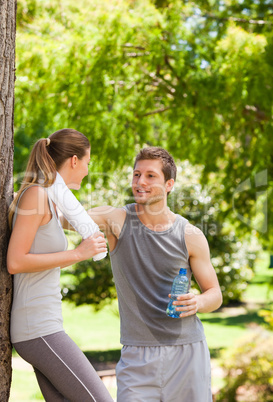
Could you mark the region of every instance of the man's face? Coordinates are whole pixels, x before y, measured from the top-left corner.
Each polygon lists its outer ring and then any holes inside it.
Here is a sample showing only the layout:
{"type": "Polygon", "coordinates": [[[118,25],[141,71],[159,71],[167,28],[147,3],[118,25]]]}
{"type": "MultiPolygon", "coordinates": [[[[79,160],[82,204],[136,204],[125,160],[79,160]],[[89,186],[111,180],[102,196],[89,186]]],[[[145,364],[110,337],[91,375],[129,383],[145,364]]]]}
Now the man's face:
{"type": "Polygon", "coordinates": [[[171,189],[173,185],[173,181],[172,179],[165,182],[164,175],[162,169],[162,162],[159,160],[139,160],[136,165],[133,173],[132,188],[133,193],[136,203],[145,205],[152,204],[156,203],[166,198],[167,192],[171,189]]]}

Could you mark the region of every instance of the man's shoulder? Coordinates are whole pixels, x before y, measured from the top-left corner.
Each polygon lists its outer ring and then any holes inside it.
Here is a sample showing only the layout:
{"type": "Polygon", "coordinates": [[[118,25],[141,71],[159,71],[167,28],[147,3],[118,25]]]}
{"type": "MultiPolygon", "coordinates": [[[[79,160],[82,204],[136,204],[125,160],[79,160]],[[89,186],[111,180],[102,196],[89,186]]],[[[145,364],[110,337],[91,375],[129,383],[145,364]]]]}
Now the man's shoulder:
{"type": "Polygon", "coordinates": [[[204,235],[201,229],[187,221],[185,227],[185,234],[188,235],[192,235],[192,236],[196,235],[201,236],[199,235],[204,236],[204,235]]]}
{"type": "Polygon", "coordinates": [[[125,204],[122,208],[125,212],[135,212],[135,205],[137,204],[133,203],[127,203],[129,204],[125,204]]]}
{"type": "Polygon", "coordinates": [[[208,244],[205,236],[201,229],[196,226],[192,225],[194,224],[187,223],[185,227],[185,239],[188,250],[194,249],[197,247],[201,249],[204,247],[207,247],[208,244]]]}
{"type": "Polygon", "coordinates": [[[105,220],[112,233],[118,238],[120,234],[126,218],[127,213],[125,208],[123,207],[115,208],[117,207],[109,207],[108,212],[106,209],[105,212],[105,220]]]}
{"type": "Polygon", "coordinates": [[[189,237],[194,238],[197,236],[197,238],[200,237],[205,237],[201,229],[191,223],[190,223],[188,219],[179,214],[176,214],[178,221],[183,225],[185,237],[189,237]]]}
{"type": "Polygon", "coordinates": [[[105,218],[106,220],[108,216],[113,216],[121,214],[126,215],[126,212],[125,207],[115,207],[108,205],[104,205],[106,206],[95,207],[91,209],[88,210],[88,212],[91,217],[100,216],[105,218]]]}

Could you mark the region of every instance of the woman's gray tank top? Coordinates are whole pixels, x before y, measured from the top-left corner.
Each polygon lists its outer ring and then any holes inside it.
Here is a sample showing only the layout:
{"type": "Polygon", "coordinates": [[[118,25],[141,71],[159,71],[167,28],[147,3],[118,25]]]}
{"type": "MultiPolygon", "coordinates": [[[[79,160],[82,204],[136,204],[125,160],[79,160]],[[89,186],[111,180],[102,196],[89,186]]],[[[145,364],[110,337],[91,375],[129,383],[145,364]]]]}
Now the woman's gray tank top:
{"type": "Polygon", "coordinates": [[[167,317],[166,310],[173,280],[178,273],[180,268],[187,268],[187,275],[190,281],[192,273],[189,262],[189,258],[184,236],[187,220],[179,215],[176,216],[176,220],[170,228],[164,231],[158,232],[151,230],[140,221],[135,210],[135,204],[128,204],[126,208],[126,218],[116,247],[110,254],[115,284],[117,291],[120,315],[121,335],[121,341],[122,345],[145,346],[178,345],[197,342],[205,339],[203,325],[196,315],[178,319],[167,317]]]}
{"type": "MultiPolygon", "coordinates": [[[[11,315],[11,323],[10,330],[12,343],[34,339],[43,336],[55,333],[63,330],[63,325],[61,301],[60,276],[60,267],[56,268],[34,273],[19,273],[14,275],[14,282],[13,301],[11,315]]],[[[38,228],[29,253],[38,254],[45,254],[67,250],[67,240],[53,206],[52,201],[48,198],[52,218],[48,223],[38,228]]],[[[18,211],[19,198],[13,220],[13,226],[14,226],[18,211]]]]}

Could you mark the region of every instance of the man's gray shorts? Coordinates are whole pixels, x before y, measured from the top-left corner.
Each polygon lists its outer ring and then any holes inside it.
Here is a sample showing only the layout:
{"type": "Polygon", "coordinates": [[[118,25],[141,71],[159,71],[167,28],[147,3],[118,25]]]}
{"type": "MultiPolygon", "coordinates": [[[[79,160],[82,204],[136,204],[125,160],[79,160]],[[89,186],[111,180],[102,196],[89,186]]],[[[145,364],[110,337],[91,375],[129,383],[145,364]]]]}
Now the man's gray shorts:
{"type": "Polygon", "coordinates": [[[149,347],[123,346],[120,360],[117,365],[116,371],[117,375],[117,384],[118,388],[117,397],[117,402],[212,402],[211,381],[210,356],[206,341],[198,342],[186,345],[172,346],[159,346],[149,347]]]}

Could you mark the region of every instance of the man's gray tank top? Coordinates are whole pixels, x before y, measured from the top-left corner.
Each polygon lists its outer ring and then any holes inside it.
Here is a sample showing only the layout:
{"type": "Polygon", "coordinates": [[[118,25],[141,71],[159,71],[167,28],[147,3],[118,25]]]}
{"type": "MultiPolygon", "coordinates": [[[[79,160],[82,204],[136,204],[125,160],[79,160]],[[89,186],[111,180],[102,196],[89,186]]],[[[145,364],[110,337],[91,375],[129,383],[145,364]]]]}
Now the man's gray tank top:
{"type": "Polygon", "coordinates": [[[179,345],[197,342],[205,339],[203,326],[197,315],[177,319],[166,316],[166,308],[169,301],[168,293],[170,293],[173,280],[178,273],[180,268],[187,268],[187,276],[189,280],[189,288],[192,273],[189,262],[189,258],[185,240],[185,227],[188,221],[180,215],[176,215],[176,219],[172,226],[164,231],[156,232],[143,225],[136,213],[135,204],[128,204],[126,208],[126,218],[116,247],[110,254],[115,284],[117,291],[120,315],[121,335],[121,341],[122,345],[145,346],[179,345]]]}
{"type": "MultiPolygon", "coordinates": [[[[61,301],[60,276],[60,266],[56,268],[34,273],[19,273],[14,275],[14,282],[13,301],[11,315],[11,323],[10,330],[12,343],[34,339],[43,336],[52,334],[63,330],[63,325],[61,301]]],[[[48,198],[52,218],[48,223],[38,228],[29,253],[38,254],[45,254],[67,250],[67,240],[53,206],[52,201],[48,198]]],[[[18,211],[19,198],[13,220],[13,226],[14,226],[18,211]]]]}

